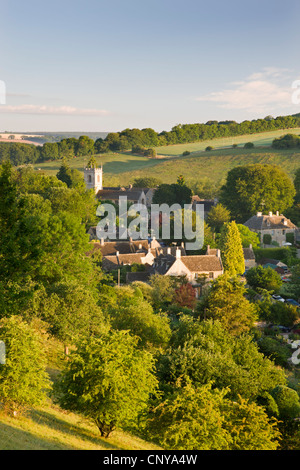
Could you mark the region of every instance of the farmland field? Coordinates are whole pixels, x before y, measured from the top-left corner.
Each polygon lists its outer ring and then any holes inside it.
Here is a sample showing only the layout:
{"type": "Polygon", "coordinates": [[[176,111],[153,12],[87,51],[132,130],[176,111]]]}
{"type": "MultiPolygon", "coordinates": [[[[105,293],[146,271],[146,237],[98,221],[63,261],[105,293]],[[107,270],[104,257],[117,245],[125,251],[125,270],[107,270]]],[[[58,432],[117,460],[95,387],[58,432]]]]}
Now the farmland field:
{"type": "MultiPolygon", "coordinates": [[[[129,185],[135,178],[143,176],[154,176],[167,183],[175,182],[178,175],[182,174],[187,181],[197,179],[202,180],[207,178],[213,180],[217,184],[221,184],[226,177],[228,171],[236,166],[254,163],[262,163],[275,164],[281,167],[292,177],[295,171],[300,165],[300,150],[295,149],[283,150],[277,150],[270,147],[273,139],[289,132],[300,135],[300,129],[282,130],[257,134],[226,138],[188,144],[171,145],[157,148],[158,159],[149,159],[142,156],[132,155],[131,152],[113,153],[96,156],[97,164],[103,164],[104,174],[104,186],[129,185]],[[244,149],[243,144],[252,141],[256,146],[252,149],[244,149]],[[209,152],[204,150],[209,144],[214,148],[209,152]],[[187,156],[181,156],[184,151],[192,152],[187,156]],[[232,144],[237,144],[238,148],[232,148],[232,144]]],[[[55,175],[59,168],[61,161],[55,161],[36,164],[35,168],[48,174],[55,175]]],[[[88,161],[88,157],[77,157],[68,161],[70,166],[82,172],[88,161]]]]}

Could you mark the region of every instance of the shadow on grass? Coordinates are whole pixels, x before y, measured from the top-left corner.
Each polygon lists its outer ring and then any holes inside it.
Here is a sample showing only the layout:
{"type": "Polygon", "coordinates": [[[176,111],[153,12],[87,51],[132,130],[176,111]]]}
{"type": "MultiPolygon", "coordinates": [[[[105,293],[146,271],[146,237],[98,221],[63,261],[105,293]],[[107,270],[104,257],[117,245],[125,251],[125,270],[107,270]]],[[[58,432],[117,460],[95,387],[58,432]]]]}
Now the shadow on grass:
{"type": "Polygon", "coordinates": [[[29,417],[38,424],[46,426],[50,428],[75,437],[87,442],[89,442],[103,447],[109,449],[121,450],[121,448],[111,443],[106,439],[99,437],[93,436],[92,431],[86,430],[75,424],[72,424],[62,420],[45,411],[37,410],[31,410],[29,417]]]}
{"type": "Polygon", "coordinates": [[[20,429],[14,427],[4,423],[0,423],[0,450],[77,450],[74,447],[66,444],[54,442],[51,438],[47,439],[43,437],[37,436],[33,433],[20,429]]]}

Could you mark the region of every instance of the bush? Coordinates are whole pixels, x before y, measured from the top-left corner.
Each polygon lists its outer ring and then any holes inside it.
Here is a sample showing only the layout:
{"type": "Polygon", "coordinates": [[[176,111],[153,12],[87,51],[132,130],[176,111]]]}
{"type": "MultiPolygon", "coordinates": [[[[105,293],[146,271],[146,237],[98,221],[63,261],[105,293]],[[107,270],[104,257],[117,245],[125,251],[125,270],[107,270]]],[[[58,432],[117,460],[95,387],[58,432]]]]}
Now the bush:
{"type": "Polygon", "coordinates": [[[186,156],[190,155],[190,152],[189,151],[185,151],[181,154],[184,156],[186,156]]]}
{"type": "Polygon", "coordinates": [[[254,148],[254,144],[251,142],[247,142],[246,144],[245,142],[244,148],[249,149],[254,148]]]}
{"type": "Polygon", "coordinates": [[[272,241],[272,238],[270,234],[264,234],[263,237],[263,243],[267,245],[270,245],[272,241]]]}
{"type": "Polygon", "coordinates": [[[211,146],[207,146],[205,150],[205,151],[209,151],[213,150],[213,147],[211,146]]]}

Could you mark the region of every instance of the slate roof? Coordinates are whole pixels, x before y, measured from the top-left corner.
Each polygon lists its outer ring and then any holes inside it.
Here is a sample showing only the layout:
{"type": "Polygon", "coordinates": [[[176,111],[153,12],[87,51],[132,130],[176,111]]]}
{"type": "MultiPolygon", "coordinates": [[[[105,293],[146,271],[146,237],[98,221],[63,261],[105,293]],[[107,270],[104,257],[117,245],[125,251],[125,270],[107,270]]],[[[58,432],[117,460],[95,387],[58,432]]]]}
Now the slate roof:
{"type": "Polygon", "coordinates": [[[296,229],[297,227],[291,221],[281,214],[281,215],[259,215],[255,214],[243,224],[251,230],[255,230],[262,231],[260,230],[279,229],[296,229]]]}
{"type": "Polygon", "coordinates": [[[145,255],[145,253],[131,253],[127,254],[124,254],[104,256],[102,260],[102,265],[103,269],[108,271],[112,269],[116,269],[121,266],[127,265],[138,264],[142,264],[142,259],[145,255]]]}
{"type": "Polygon", "coordinates": [[[115,255],[117,251],[121,254],[135,253],[139,251],[148,252],[149,246],[148,240],[120,241],[117,240],[115,241],[104,242],[104,245],[101,245],[101,243],[93,243],[93,250],[101,250],[102,256],[115,255]],[[141,249],[140,247],[141,244],[141,249]]]}

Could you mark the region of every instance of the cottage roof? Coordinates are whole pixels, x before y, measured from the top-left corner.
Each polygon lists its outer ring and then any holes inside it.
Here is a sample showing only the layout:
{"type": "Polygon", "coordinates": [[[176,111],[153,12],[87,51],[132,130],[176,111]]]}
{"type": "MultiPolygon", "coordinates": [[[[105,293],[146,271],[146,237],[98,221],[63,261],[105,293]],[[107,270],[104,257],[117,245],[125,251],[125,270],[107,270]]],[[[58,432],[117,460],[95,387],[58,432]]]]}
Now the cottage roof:
{"type": "Polygon", "coordinates": [[[104,270],[108,270],[115,269],[118,267],[126,265],[138,264],[142,264],[142,258],[145,257],[145,253],[130,253],[126,254],[118,254],[106,256],[103,257],[102,262],[102,266],[104,270]]]}
{"type": "Polygon", "coordinates": [[[217,256],[213,255],[191,255],[189,256],[182,256],[181,259],[187,268],[192,272],[206,272],[221,271],[223,268],[221,258],[217,256]]]}
{"type": "Polygon", "coordinates": [[[292,223],[290,219],[287,219],[284,215],[276,213],[276,215],[272,214],[268,215],[263,215],[262,213],[258,213],[247,220],[244,224],[247,227],[251,230],[255,230],[262,231],[260,230],[279,229],[295,229],[298,227],[292,223]]]}
{"type": "Polygon", "coordinates": [[[135,253],[139,251],[147,252],[149,248],[148,240],[132,240],[134,241],[127,240],[121,241],[115,240],[117,241],[105,241],[103,245],[99,242],[100,243],[93,243],[93,250],[101,250],[102,256],[106,256],[113,255],[117,252],[121,254],[135,253]]]}
{"type": "Polygon", "coordinates": [[[251,259],[255,260],[255,255],[253,249],[250,247],[246,247],[248,248],[243,248],[244,258],[245,259],[249,260],[251,259]]]}

